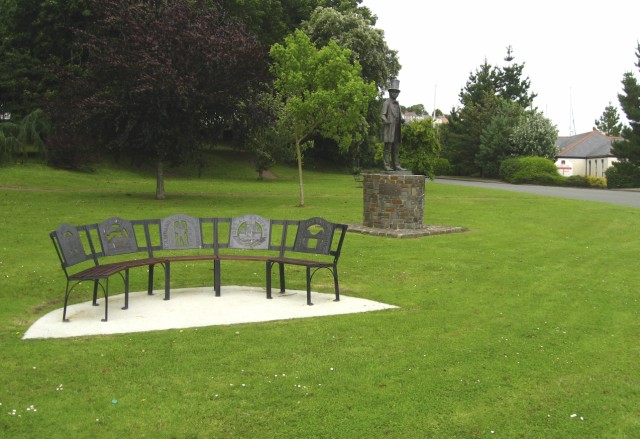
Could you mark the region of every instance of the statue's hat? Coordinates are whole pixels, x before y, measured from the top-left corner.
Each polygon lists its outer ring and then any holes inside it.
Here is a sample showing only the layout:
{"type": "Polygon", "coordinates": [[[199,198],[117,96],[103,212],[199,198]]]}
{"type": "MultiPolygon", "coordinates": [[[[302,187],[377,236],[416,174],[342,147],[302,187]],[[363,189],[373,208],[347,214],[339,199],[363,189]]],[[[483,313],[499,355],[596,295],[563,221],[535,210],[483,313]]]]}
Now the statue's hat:
{"type": "Polygon", "coordinates": [[[399,86],[399,80],[397,79],[392,79],[389,86],[388,90],[400,91],[399,86]]]}

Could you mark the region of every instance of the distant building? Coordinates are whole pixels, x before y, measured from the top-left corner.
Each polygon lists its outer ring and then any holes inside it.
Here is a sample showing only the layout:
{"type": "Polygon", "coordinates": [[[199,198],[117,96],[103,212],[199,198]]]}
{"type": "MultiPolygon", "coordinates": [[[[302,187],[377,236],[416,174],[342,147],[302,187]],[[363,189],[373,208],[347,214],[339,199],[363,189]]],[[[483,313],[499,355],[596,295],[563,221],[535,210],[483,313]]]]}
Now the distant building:
{"type": "Polygon", "coordinates": [[[433,119],[433,123],[434,125],[447,124],[449,123],[448,118],[445,116],[437,116],[433,119]]]}
{"type": "Polygon", "coordinates": [[[417,113],[410,111],[403,113],[403,116],[406,123],[410,123],[410,122],[427,119],[430,117],[427,115],[418,115],[417,113]]]}
{"type": "Polygon", "coordinates": [[[599,177],[605,177],[605,172],[617,159],[611,152],[612,142],[623,138],[619,137],[610,137],[596,130],[590,132],[571,136],[560,136],[556,141],[556,145],[559,152],[557,156],[556,166],[560,174],[566,176],[577,175],[599,177]]]}
{"type": "Polygon", "coordinates": [[[433,124],[433,125],[446,124],[448,123],[448,119],[444,116],[440,116],[432,117],[426,113],[421,115],[411,111],[403,112],[403,116],[406,123],[411,123],[409,122],[431,119],[433,124]]]}

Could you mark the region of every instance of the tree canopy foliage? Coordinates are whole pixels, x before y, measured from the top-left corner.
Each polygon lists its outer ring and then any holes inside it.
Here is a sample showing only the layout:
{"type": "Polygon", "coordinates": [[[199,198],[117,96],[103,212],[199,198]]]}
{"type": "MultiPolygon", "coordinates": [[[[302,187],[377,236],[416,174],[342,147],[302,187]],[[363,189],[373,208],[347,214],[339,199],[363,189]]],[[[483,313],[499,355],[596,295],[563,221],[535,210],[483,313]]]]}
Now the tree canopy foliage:
{"type": "Polygon", "coordinates": [[[23,117],[42,106],[42,99],[48,94],[56,91],[61,85],[61,78],[55,74],[55,68],[78,60],[78,52],[73,49],[74,29],[83,29],[91,19],[90,0],[48,0],[3,0],[0,4],[0,112],[13,114],[17,117],[23,117]]]}
{"type": "Polygon", "coordinates": [[[402,160],[410,170],[416,174],[422,174],[432,178],[434,177],[435,161],[438,157],[441,147],[438,132],[430,119],[423,119],[408,123],[404,126],[402,135],[403,139],[403,147],[400,152],[402,160]]]}
{"type": "Polygon", "coordinates": [[[622,125],[620,122],[620,117],[616,108],[609,102],[608,106],[604,110],[602,114],[599,119],[595,120],[594,125],[595,123],[594,129],[596,129],[608,136],[616,137],[620,136],[622,129],[622,125]]]}
{"type": "Polygon", "coordinates": [[[349,49],[352,53],[353,61],[357,60],[362,68],[362,75],[367,82],[373,81],[381,90],[385,89],[391,78],[397,77],[400,69],[397,52],[389,49],[385,41],[383,30],[373,27],[375,21],[356,12],[341,12],[332,8],[319,7],[313,12],[309,20],[302,25],[302,29],[317,47],[325,46],[331,41],[335,42],[341,47],[349,49]]]}
{"type": "Polygon", "coordinates": [[[318,7],[332,8],[341,12],[356,12],[364,17],[374,19],[368,7],[359,6],[363,0],[220,0],[223,7],[236,19],[243,22],[249,31],[255,35],[265,46],[269,47],[275,43],[283,41],[285,37],[300,27],[301,23],[309,18],[318,7]]]}

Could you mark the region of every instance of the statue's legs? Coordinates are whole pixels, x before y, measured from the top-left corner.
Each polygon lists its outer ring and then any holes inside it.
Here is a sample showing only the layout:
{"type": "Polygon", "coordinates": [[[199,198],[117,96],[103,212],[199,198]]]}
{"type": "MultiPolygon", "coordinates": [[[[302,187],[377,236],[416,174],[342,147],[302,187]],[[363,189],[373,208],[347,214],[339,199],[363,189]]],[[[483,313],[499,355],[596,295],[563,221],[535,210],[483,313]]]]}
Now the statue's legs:
{"type": "Polygon", "coordinates": [[[399,159],[398,154],[399,156],[399,150],[400,146],[398,143],[394,143],[392,149],[392,157],[393,161],[392,165],[394,170],[403,171],[407,170],[406,169],[400,166],[399,159]]]}
{"type": "Polygon", "coordinates": [[[392,144],[390,143],[385,143],[384,145],[383,158],[383,166],[385,171],[389,171],[393,170],[392,157],[392,144]]]}

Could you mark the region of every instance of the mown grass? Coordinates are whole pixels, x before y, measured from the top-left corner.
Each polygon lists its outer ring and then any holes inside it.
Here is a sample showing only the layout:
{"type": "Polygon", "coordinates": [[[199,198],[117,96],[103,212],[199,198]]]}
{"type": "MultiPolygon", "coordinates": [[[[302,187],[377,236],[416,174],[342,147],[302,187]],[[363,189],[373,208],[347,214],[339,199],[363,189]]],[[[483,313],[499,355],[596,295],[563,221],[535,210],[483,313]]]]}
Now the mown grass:
{"type": "MultiPolygon", "coordinates": [[[[427,183],[425,222],[468,227],[470,232],[404,240],[348,234],[340,266],[342,293],[398,305],[399,309],[371,313],[229,326],[54,340],[20,340],[24,332],[39,316],[61,306],[65,282],[47,233],[63,222],[83,224],[116,215],[128,218],[160,217],[174,213],[208,216],[228,216],[250,213],[276,218],[322,216],[334,221],[350,223],[362,220],[362,193],[348,173],[306,171],[307,207],[298,209],[295,170],[276,168],[277,180],[258,181],[245,159],[224,151],[214,154],[203,178],[192,178],[188,169],[170,170],[166,201],[153,201],[154,183],[152,174],[104,166],[89,174],[53,170],[34,164],[0,169],[0,186],[20,187],[24,190],[0,189],[0,219],[4,231],[0,249],[0,339],[2,343],[0,382],[0,431],[3,438],[134,437],[201,438],[224,437],[395,437],[637,437],[640,433],[640,318],[638,294],[639,210],[619,206],[427,183]]],[[[262,269],[244,263],[225,266],[225,283],[263,286],[262,269]]],[[[210,285],[211,270],[203,263],[172,269],[177,286],[210,285]]],[[[329,276],[314,279],[315,289],[331,291],[329,276]]],[[[144,272],[133,273],[133,289],[144,290],[144,272]]],[[[303,274],[288,276],[291,288],[303,288],[303,274]]]]}

